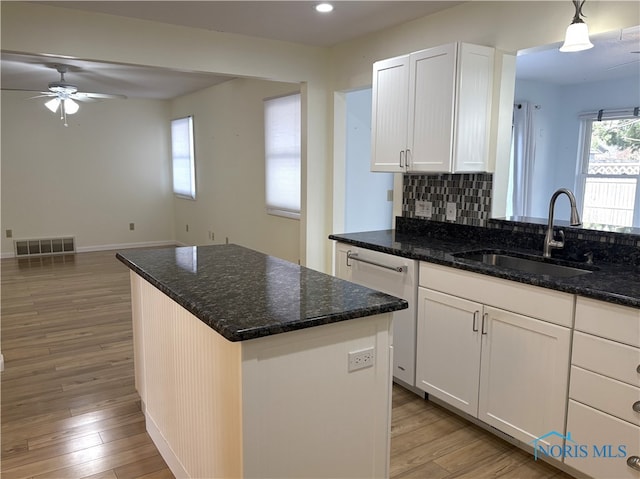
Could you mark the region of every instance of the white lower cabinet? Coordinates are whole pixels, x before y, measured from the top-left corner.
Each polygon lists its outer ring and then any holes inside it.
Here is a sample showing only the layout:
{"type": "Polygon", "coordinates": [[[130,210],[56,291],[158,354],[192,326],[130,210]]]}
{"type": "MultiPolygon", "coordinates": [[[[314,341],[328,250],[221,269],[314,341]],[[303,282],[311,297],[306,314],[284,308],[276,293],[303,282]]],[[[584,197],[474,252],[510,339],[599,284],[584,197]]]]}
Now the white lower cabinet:
{"type": "Polygon", "coordinates": [[[592,477],[600,479],[640,479],[640,310],[589,299],[578,297],[576,305],[575,333],[573,338],[572,359],[567,428],[567,434],[571,434],[572,444],[579,449],[577,454],[565,455],[564,463],[592,477]]]}
{"type": "MultiPolygon", "coordinates": [[[[552,431],[560,432],[564,430],[571,334],[570,329],[540,320],[495,308],[485,306],[486,324],[483,330],[482,341],[478,418],[496,428],[524,442],[528,443],[552,431]]],[[[548,443],[560,443],[557,436],[549,436],[548,443]]]]}
{"type": "MultiPolygon", "coordinates": [[[[526,443],[530,443],[552,431],[564,434],[570,352],[571,328],[501,308],[500,300],[490,305],[479,301],[490,282],[493,297],[498,298],[510,292],[504,301],[509,305],[520,304],[523,312],[535,309],[535,302],[542,289],[493,278],[485,281],[486,276],[425,263],[420,266],[420,280],[417,328],[416,386],[439,399],[526,443]],[[467,291],[470,298],[459,297],[460,291],[467,291]]],[[[572,311],[573,295],[554,296],[562,310],[572,311]]],[[[562,437],[552,435],[548,437],[549,444],[562,444],[562,437]]],[[[557,322],[564,325],[572,318],[558,317],[557,322]]],[[[541,314],[553,317],[553,313],[541,307],[541,314]]]]}
{"type": "Polygon", "coordinates": [[[483,305],[420,287],[418,293],[417,356],[417,387],[471,415],[476,416],[478,408],[478,396],[480,365],[481,339],[479,332],[480,318],[483,305]]]}

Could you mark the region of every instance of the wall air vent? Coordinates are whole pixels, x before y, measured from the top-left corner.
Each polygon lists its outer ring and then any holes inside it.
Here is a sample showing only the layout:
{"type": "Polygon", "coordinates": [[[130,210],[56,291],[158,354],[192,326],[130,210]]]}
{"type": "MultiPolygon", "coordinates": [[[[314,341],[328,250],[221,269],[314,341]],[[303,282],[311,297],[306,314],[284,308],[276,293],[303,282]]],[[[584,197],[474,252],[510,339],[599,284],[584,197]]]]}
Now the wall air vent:
{"type": "Polygon", "coordinates": [[[75,237],[59,237],[57,238],[35,239],[24,239],[14,240],[14,249],[16,257],[35,256],[67,254],[75,253],[75,237]]]}

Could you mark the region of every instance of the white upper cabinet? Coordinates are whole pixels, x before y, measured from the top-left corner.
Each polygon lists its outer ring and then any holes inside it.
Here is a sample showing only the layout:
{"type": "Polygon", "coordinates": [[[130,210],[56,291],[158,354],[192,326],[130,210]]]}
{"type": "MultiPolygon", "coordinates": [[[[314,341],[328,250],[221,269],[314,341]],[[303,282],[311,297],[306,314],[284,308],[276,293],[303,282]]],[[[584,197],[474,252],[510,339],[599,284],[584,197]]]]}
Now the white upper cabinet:
{"type": "Polygon", "coordinates": [[[493,48],[462,43],[453,43],[374,63],[373,71],[372,134],[372,171],[417,172],[469,172],[486,171],[488,162],[488,140],[490,123],[494,52],[493,48]]]}
{"type": "Polygon", "coordinates": [[[372,96],[372,171],[389,172],[398,172],[405,171],[406,164],[408,108],[409,98],[407,92],[409,80],[409,55],[378,61],[374,64],[372,96]]]}

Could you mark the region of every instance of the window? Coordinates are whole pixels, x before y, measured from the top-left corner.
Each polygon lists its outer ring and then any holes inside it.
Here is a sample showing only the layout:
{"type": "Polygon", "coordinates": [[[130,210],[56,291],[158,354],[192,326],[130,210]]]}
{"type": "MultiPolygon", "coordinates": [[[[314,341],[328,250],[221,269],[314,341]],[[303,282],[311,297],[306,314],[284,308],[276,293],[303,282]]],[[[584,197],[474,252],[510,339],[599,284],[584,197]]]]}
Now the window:
{"type": "Polygon", "coordinates": [[[268,213],[292,218],[300,218],[300,182],[301,132],[301,98],[300,93],[281,97],[264,100],[265,121],[266,207],[268,213]]]}
{"type": "Polygon", "coordinates": [[[579,190],[582,194],[583,213],[582,218],[584,222],[629,227],[640,227],[640,118],[630,112],[618,111],[584,115],[581,125],[583,138],[581,142],[581,156],[582,160],[579,190]]]}
{"type": "Polygon", "coordinates": [[[193,129],[193,117],[190,116],[177,119],[171,121],[172,160],[173,168],[173,190],[176,195],[180,197],[192,199],[196,199],[195,174],[195,159],[193,129]]]}

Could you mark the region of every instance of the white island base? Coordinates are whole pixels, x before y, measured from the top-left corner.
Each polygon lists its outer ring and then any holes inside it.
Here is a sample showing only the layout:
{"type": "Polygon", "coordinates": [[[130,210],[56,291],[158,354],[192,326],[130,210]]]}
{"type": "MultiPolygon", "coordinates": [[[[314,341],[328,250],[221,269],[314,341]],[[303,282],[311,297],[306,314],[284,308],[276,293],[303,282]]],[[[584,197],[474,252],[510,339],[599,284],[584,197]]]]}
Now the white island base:
{"type": "Polygon", "coordinates": [[[391,401],[391,312],[238,342],[230,342],[132,271],[131,276],[136,387],[140,394],[148,432],[175,476],[179,478],[344,478],[388,478],[391,401]],[[348,372],[348,354],[373,347],[375,356],[373,366],[348,372]]]}

